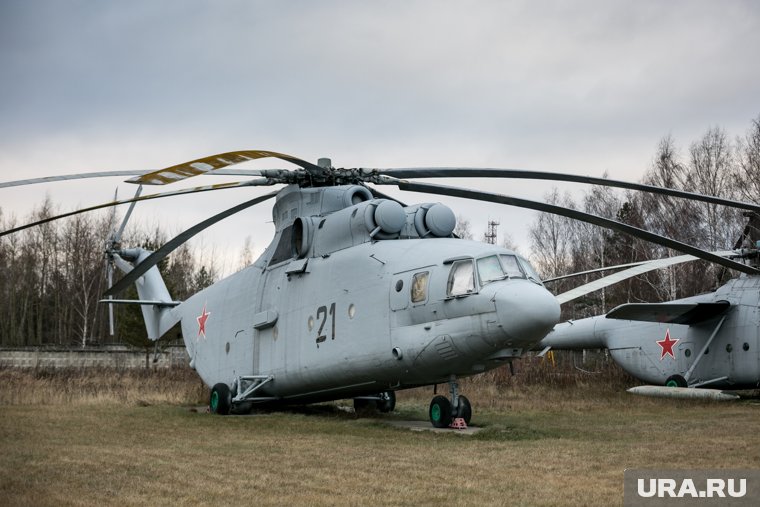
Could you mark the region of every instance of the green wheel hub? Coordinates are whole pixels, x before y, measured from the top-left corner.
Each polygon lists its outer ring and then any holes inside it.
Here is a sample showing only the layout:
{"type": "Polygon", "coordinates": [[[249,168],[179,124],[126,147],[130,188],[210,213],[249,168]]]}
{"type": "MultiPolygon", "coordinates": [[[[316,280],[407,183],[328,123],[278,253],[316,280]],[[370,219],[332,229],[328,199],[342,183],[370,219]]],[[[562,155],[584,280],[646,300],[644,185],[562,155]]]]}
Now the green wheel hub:
{"type": "Polygon", "coordinates": [[[435,421],[440,421],[441,417],[441,409],[439,405],[435,403],[431,409],[431,418],[435,421]]]}
{"type": "Polygon", "coordinates": [[[232,407],[231,396],[231,392],[229,386],[223,383],[218,383],[212,388],[209,399],[209,408],[212,413],[223,415],[229,414],[232,407]]]}
{"type": "Polygon", "coordinates": [[[452,422],[452,409],[450,401],[446,397],[438,395],[440,396],[435,396],[431,402],[429,409],[429,418],[434,427],[441,428],[447,427],[452,422]]]}
{"type": "Polygon", "coordinates": [[[666,379],[665,386],[668,387],[688,387],[688,383],[684,377],[676,374],[677,375],[672,375],[666,379]]]}

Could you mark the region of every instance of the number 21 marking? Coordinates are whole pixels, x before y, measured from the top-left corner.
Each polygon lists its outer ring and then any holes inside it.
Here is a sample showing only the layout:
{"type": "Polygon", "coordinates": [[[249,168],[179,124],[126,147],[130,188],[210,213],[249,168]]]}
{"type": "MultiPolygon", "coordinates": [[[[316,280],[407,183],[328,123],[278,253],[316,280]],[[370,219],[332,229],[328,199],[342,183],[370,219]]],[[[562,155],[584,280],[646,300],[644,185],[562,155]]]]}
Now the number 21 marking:
{"type": "MultiPolygon", "coordinates": [[[[319,322],[321,318],[321,322],[318,331],[318,335],[316,339],[317,344],[324,342],[327,338],[326,334],[323,334],[328,315],[328,308],[325,306],[320,306],[317,311],[316,318],[319,322]]],[[[336,327],[335,318],[335,313],[336,303],[332,303],[329,308],[329,315],[331,318],[331,339],[334,340],[336,327]]]]}

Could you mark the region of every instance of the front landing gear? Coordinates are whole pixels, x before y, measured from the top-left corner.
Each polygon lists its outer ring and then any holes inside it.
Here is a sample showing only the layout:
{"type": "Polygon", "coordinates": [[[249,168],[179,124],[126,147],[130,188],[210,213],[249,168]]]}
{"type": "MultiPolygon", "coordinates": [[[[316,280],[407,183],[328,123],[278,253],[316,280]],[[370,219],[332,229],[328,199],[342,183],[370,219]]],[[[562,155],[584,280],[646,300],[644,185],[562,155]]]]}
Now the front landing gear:
{"type": "Polygon", "coordinates": [[[434,427],[439,428],[444,428],[449,426],[453,420],[452,416],[453,412],[452,404],[446,397],[438,395],[434,397],[430,404],[429,413],[430,420],[434,427]]]}
{"type": "Polygon", "coordinates": [[[459,405],[458,405],[455,418],[462,418],[468,426],[471,420],[472,412],[472,408],[469,400],[464,396],[459,396],[459,405]]]}
{"type": "Polygon", "coordinates": [[[465,424],[469,425],[472,414],[472,408],[469,400],[464,396],[458,395],[458,384],[456,380],[456,376],[452,375],[449,381],[451,400],[441,395],[435,396],[431,402],[429,409],[429,418],[434,427],[439,428],[445,428],[450,426],[454,420],[460,418],[464,420],[465,424]]]}

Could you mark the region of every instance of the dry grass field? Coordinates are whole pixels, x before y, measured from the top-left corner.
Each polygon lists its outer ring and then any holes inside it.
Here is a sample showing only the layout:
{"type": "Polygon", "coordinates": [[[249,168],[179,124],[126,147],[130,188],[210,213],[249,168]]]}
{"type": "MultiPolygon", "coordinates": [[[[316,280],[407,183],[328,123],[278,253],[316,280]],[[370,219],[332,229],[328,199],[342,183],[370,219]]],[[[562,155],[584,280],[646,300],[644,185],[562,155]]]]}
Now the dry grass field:
{"type": "Polygon", "coordinates": [[[402,392],[394,414],[358,419],[345,402],[243,416],[218,417],[197,410],[207,393],[193,371],[68,371],[0,370],[0,504],[9,505],[414,505],[622,505],[623,471],[627,468],[760,468],[760,405],[755,399],[726,404],[641,398],[623,392],[629,380],[617,372],[588,376],[529,369],[514,379],[503,371],[463,382],[463,389],[474,405],[473,423],[485,429],[473,437],[402,430],[384,424],[389,419],[426,419],[432,389],[402,392]]]}

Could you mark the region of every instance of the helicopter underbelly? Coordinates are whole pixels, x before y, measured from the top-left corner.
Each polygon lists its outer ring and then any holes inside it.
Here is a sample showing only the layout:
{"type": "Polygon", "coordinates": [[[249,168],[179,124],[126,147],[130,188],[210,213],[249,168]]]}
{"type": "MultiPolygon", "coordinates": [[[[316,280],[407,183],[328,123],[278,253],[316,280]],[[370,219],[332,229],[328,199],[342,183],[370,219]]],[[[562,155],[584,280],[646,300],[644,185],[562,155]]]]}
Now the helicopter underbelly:
{"type": "Polygon", "coordinates": [[[489,340],[483,338],[502,333],[493,331],[492,324],[497,321],[495,312],[490,312],[394,328],[392,332],[392,340],[397,349],[407,360],[402,363],[403,367],[400,373],[404,383],[428,383],[435,380],[445,379],[450,375],[465,376],[479,373],[499,365],[485,360],[488,356],[498,351],[500,347],[489,344],[489,340]]]}

